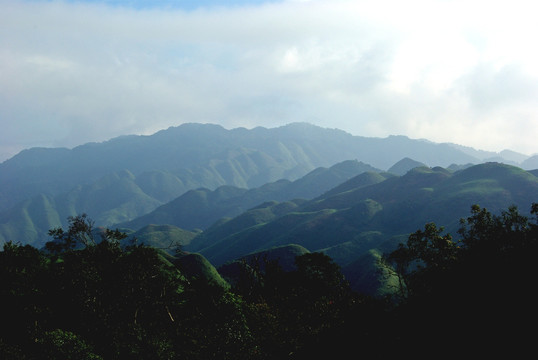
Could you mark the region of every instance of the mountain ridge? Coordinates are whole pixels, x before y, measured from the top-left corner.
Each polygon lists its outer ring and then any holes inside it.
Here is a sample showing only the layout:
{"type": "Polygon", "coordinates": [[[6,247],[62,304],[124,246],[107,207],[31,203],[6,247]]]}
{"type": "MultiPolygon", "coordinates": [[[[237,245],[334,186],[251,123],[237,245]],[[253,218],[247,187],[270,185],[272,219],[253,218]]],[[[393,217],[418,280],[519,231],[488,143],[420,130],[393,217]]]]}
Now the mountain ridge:
{"type": "MultiPolygon", "coordinates": [[[[379,255],[392,249],[409,234],[422,228],[425,223],[433,222],[444,225],[447,232],[456,233],[460,225],[459,220],[467,216],[471,205],[477,204],[495,213],[512,205],[516,205],[524,215],[528,213],[532,203],[538,199],[538,178],[531,173],[510,165],[495,163],[484,163],[456,172],[451,172],[443,168],[417,167],[402,176],[394,176],[350,190],[343,184],[339,185],[345,190],[340,193],[329,192],[315,199],[307,201],[290,211],[254,224],[245,223],[247,227],[226,232],[217,229],[228,223],[216,224],[214,229],[193,239],[187,249],[199,252],[217,267],[246,254],[289,244],[297,244],[313,252],[320,251],[327,253],[343,268],[345,274],[360,277],[351,279],[356,288],[369,293],[383,294],[389,290],[377,287],[389,286],[395,279],[376,279],[376,273],[366,276],[360,273],[366,268],[381,272],[375,262],[379,255]]],[[[279,203],[267,205],[270,209],[279,203]]],[[[355,177],[348,182],[357,182],[355,177]]],[[[356,177],[366,176],[366,172],[356,177]]]]}
{"type": "MultiPolygon", "coordinates": [[[[159,131],[151,135],[130,135],[117,137],[100,143],[87,143],[71,149],[61,148],[36,148],[23,151],[0,164],[0,241],[12,240],[30,243],[47,231],[46,227],[65,226],[65,217],[86,212],[104,226],[128,221],[147,213],[189,191],[204,188],[213,191],[222,186],[253,189],[266,185],[276,187],[285,185],[282,181],[295,182],[317,168],[328,168],[340,162],[351,161],[370,166],[372,171],[385,170],[405,157],[429,166],[477,163],[477,159],[448,145],[410,139],[404,136],[392,136],[385,138],[370,138],[352,135],[342,130],[323,128],[306,123],[294,123],[275,128],[258,127],[250,130],[243,128],[228,130],[219,125],[211,124],[189,123],[159,131]],[[37,220],[33,205],[42,209],[43,215],[37,220]],[[29,228],[18,230],[26,233],[22,238],[16,236],[18,226],[29,228]]],[[[306,198],[320,195],[301,191],[308,189],[308,177],[294,189],[296,196],[306,198]]],[[[325,173],[327,184],[333,187],[339,175],[325,173]]]]}

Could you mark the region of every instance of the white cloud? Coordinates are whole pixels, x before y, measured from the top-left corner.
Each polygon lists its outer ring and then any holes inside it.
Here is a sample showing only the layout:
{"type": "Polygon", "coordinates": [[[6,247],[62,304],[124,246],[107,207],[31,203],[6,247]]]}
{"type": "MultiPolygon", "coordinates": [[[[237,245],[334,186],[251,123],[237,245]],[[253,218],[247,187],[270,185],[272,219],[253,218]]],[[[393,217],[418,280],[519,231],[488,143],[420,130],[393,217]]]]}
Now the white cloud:
{"type": "Polygon", "coordinates": [[[538,31],[533,3],[526,1],[445,1],[441,0],[319,1],[271,3],[257,6],[206,8],[192,11],[152,9],[133,9],[86,3],[0,1],[0,117],[4,131],[0,135],[0,154],[36,145],[73,146],[88,141],[99,141],[127,133],[148,133],[185,122],[196,121],[221,123],[225,127],[275,126],[294,121],[313,121],[321,126],[341,128],[357,135],[376,136],[399,134],[439,141],[449,141],[497,151],[507,148],[528,153],[536,152],[537,124],[538,53],[533,38],[538,31]]]}

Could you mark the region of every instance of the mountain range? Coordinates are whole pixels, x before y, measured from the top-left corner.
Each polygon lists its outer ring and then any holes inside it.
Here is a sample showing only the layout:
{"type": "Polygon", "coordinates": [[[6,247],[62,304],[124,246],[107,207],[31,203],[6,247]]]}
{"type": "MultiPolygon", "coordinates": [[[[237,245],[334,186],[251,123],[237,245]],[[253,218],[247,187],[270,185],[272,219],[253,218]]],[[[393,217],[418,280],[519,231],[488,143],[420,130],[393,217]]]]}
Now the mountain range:
{"type": "Polygon", "coordinates": [[[385,138],[373,138],[354,136],[338,129],[326,129],[303,123],[295,123],[281,127],[268,129],[259,127],[249,130],[242,128],[227,130],[218,125],[189,123],[163,130],[148,136],[123,136],[100,143],[89,143],[71,149],[59,148],[34,148],[23,151],[0,164],[1,203],[0,211],[7,210],[21,201],[40,193],[55,195],[66,192],[81,184],[90,184],[107,175],[126,169],[137,178],[141,188],[151,196],[165,202],[190,189],[200,187],[214,188],[221,185],[231,185],[248,188],[254,187],[284,178],[293,180],[318,167],[328,167],[342,161],[355,159],[385,170],[406,156],[429,166],[448,166],[452,164],[477,163],[507,155],[505,162],[513,162],[514,157],[522,161],[533,162],[523,155],[511,152],[491,153],[449,144],[438,144],[423,140],[415,140],[402,136],[392,136],[385,138]],[[167,185],[168,189],[160,189],[155,185],[167,185]]]}
{"type": "MultiPolygon", "coordinates": [[[[0,165],[0,243],[10,240],[39,245],[43,243],[48,229],[58,226],[65,226],[67,217],[82,213],[89,213],[98,225],[107,226],[128,222],[148,213],[190,191],[202,188],[212,191],[226,185],[242,189],[255,189],[263,186],[282,187],[297,197],[307,198],[318,194],[299,191],[303,184],[286,185],[284,181],[294,181],[319,168],[329,168],[338,163],[350,160],[356,160],[375,169],[387,170],[405,157],[428,166],[462,166],[504,156],[504,162],[513,163],[517,160],[523,168],[533,165],[536,160],[507,150],[498,154],[450,144],[437,144],[423,140],[415,140],[400,136],[392,136],[383,139],[354,136],[338,129],[326,129],[303,123],[296,123],[269,129],[260,127],[249,130],[242,128],[227,130],[218,125],[189,123],[167,129],[148,136],[123,136],[100,143],[89,143],[71,149],[59,148],[34,148],[23,151],[0,165]]],[[[216,217],[236,215],[246,207],[236,207],[235,212],[218,213],[197,227],[208,226],[216,217]]],[[[275,190],[272,198],[260,198],[259,201],[289,198],[275,190]]],[[[243,196],[253,196],[253,202],[244,205],[248,208],[255,205],[255,195],[251,192],[243,196]]],[[[328,178],[324,190],[336,184],[328,178]]],[[[333,174],[335,182],[347,180],[333,174]]],[[[310,178],[320,175],[315,173],[310,178]]],[[[400,175],[402,170],[395,171],[400,175]]]]}
{"type": "MultiPolygon", "coordinates": [[[[433,222],[445,227],[446,231],[456,236],[460,225],[459,220],[468,216],[471,204],[479,204],[495,213],[515,204],[524,214],[528,214],[532,203],[538,199],[538,179],[535,174],[510,165],[498,163],[485,163],[468,167],[462,170],[452,171],[439,167],[430,168],[425,166],[414,167],[403,175],[369,171],[363,172],[310,200],[300,199],[281,201],[267,201],[251,208],[234,217],[222,218],[203,231],[193,233],[186,241],[177,237],[177,242],[183,245],[183,250],[200,255],[231,283],[237,281],[238,266],[255,258],[272,260],[279,259],[285,269],[292,269],[295,255],[307,252],[323,252],[336,261],[355,290],[377,296],[382,296],[391,292],[397,281],[390,269],[383,267],[379,261],[383,255],[391,251],[411,233],[421,229],[426,223],[433,222]]],[[[163,207],[158,213],[162,216],[164,209],[170,210],[170,219],[178,207],[188,208],[190,201],[186,196],[175,199],[175,206],[170,208],[163,207]]],[[[416,162],[405,159],[397,168],[404,164],[412,165],[416,162]]]]}
{"type": "MultiPolygon", "coordinates": [[[[488,152],[452,144],[440,144],[398,136],[375,138],[355,136],[336,129],[325,129],[303,123],[294,123],[279,128],[227,129],[212,124],[185,124],[145,136],[124,136],[101,143],[90,143],[71,149],[29,149],[0,164],[0,242],[13,241],[40,247],[48,240],[47,231],[52,228],[65,225],[68,217],[86,212],[98,226],[118,227],[142,242],[161,248],[179,244],[190,253],[197,253],[216,267],[225,267],[242,257],[279,248],[277,253],[313,251],[324,251],[340,265],[354,287],[370,293],[383,294],[394,280],[380,269],[378,259],[410,233],[433,221],[455,233],[461,218],[467,215],[471,205],[477,203],[494,211],[516,204],[524,212],[538,199],[537,156],[530,157],[507,150],[500,153],[488,152]]],[[[187,258],[194,263],[203,265],[205,260],[187,258]]]]}
{"type": "Polygon", "coordinates": [[[321,251],[332,257],[341,267],[355,287],[365,292],[379,292],[383,281],[394,281],[389,278],[384,280],[378,276],[379,270],[376,260],[384,253],[392,250],[411,233],[423,228],[424,224],[434,222],[445,227],[446,231],[456,235],[460,225],[459,220],[468,216],[472,204],[478,204],[496,213],[514,204],[524,213],[529,213],[532,203],[538,199],[538,178],[529,172],[513,166],[497,163],[484,163],[455,172],[439,167],[416,167],[402,176],[389,174],[366,172],[359,175],[318,197],[309,201],[269,202],[253,208],[234,218],[217,223],[193,239],[184,249],[202,254],[213,264],[218,267],[247,254],[290,244],[299,245],[311,251],[321,251]],[[376,278],[378,283],[371,284],[376,278]]]}

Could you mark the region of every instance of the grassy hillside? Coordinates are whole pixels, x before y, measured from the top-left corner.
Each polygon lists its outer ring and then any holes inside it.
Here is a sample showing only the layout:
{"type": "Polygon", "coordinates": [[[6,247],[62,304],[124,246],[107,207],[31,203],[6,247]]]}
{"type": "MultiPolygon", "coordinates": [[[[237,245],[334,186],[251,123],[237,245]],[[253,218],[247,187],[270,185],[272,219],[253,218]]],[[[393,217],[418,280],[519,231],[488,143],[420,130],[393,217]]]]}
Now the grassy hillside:
{"type": "Polygon", "coordinates": [[[195,242],[190,244],[187,248],[191,251],[197,251],[213,244],[216,239],[223,239],[233,235],[245,229],[265,224],[277,218],[298,208],[303,201],[297,200],[295,201],[283,202],[281,203],[274,201],[264,203],[245,212],[240,215],[233,218],[225,218],[218,222],[196,237],[195,242]]]}
{"type": "Polygon", "coordinates": [[[188,245],[197,234],[196,232],[187,231],[172,225],[148,225],[137,231],[132,233],[131,233],[128,240],[136,239],[136,243],[145,245],[164,250],[173,255],[174,255],[176,248],[188,245]]]}
{"type": "Polygon", "coordinates": [[[54,206],[54,200],[50,197],[44,195],[40,195],[21,203],[10,211],[0,215],[0,243],[4,243],[8,241],[19,241],[22,243],[40,247],[45,243],[39,240],[43,239],[51,228],[61,226],[62,222],[60,215],[54,206]]]}
{"type": "Polygon", "coordinates": [[[404,158],[392,166],[386,172],[401,176],[405,174],[410,170],[417,167],[422,167],[426,166],[424,163],[416,161],[412,159],[408,158],[404,158]]]}
{"type": "MultiPolygon", "coordinates": [[[[410,233],[422,228],[425,223],[431,222],[446,225],[448,231],[455,233],[459,226],[459,218],[467,217],[471,204],[480,204],[494,213],[515,204],[524,213],[528,213],[532,202],[538,200],[538,178],[532,174],[513,166],[495,163],[488,163],[471,167],[454,173],[442,168],[418,167],[401,176],[388,177],[383,181],[364,186],[355,179],[349,180],[360,185],[354,189],[348,184],[342,184],[340,193],[332,191],[272,220],[253,223],[245,222],[243,230],[236,226],[233,231],[219,232],[228,223],[233,223],[235,219],[214,226],[211,230],[194,239],[190,244],[217,266],[249,253],[287,244],[298,244],[311,251],[323,251],[330,255],[354,277],[366,267],[372,271],[376,268],[374,260],[376,254],[391,250],[410,233]],[[359,264],[358,259],[365,256],[370,265],[359,264]]],[[[380,279],[377,271],[368,275],[374,283],[384,287],[392,281],[380,279]]],[[[372,284],[354,278],[352,283],[372,290],[372,284]]]]}
{"type": "Polygon", "coordinates": [[[363,171],[375,169],[368,165],[355,161],[346,161],[327,168],[319,168],[311,172],[304,177],[293,182],[283,179],[250,190],[227,185],[211,190],[204,188],[189,191],[165,204],[161,202],[181,192],[189,186],[170,173],[163,171],[145,172],[137,176],[125,169],[105,176],[92,183],[75,187],[71,191],[55,196],[40,195],[22,203],[17,207],[0,215],[0,242],[11,240],[41,246],[48,240],[47,232],[50,228],[65,225],[66,217],[84,213],[89,214],[99,226],[115,226],[137,230],[149,224],[169,224],[192,230],[199,228],[205,229],[222,217],[233,217],[260,203],[271,200],[285,200],[307,196],[313,197],[363,171]]]}
{"type": "Polygon", "coordinates": [[[177,255],[172,262],[189,281],[201,281],[208,284],[228,289],[230,286],[226,280],[222,277],[215,267],[200,254],[184,254],[182,255],[177,255]]]}
{"type": "Polygon", "coordinates": [[[136,179],[133,174],[126,170],[108,175],[90,184],[77,186],[70,191],[56,196],[45,195],[41,194],[20,203],[10,210],[0,213],[0,243],[7,241],[14,241],[41,247],[48,239],[47,233],[49,229],[60,226],[65,226],[67,217],[85,213],[89,214],[99,226],[106,226],[127,220],[152,210],[160,204],[158,200],[145,193],[136,183],[136,179]]]}
{"type": "Polygon", "coordinates": [[[365,252],[352,263],[342,267],[342,273],[350,282],[351,288],[359,290],[366,294],[372,295],[377,298],[382,298],[390,295],[397,291],[399,284],[397,276],[392,269],[383,265],[380,261],[383,255],[381,251],[373,247],[365,252]]]}
{"type": "Polygon", "coordinates": [[[137,229],[149,223],[158,224],[170,224],[189,229],[204,228],[208,226],[217,219],[230,213],[239,213],[243,210],[237,202],[236,199],[248,190],[229,186],[218,187],[215,191],[203,188],[195,190],[191,190],[170,202],[163,205],[151,212],[125,223],[119,224],[119,226],[128,228],[137,229]]]}
{"type": "Polygon", "coordinates": [[[133,220],[119,225],[128,228],[137,229],[149,223],[158,224],[172,224],[182,228],[191,229],[197,228],[205,229],[220,219],[226,217],[234,217],[251,208],[268,201],[285,201],[299,198],[310,199],[357,175],[368,171],[373,172],[378,170],[364,163],[352,160],[336,164],[329,168],[321,167],[310,172],[302,178],[292,181],[283,179],[250,189],[222,186],[212,191],[208,189],[201,189],[191,190],[170,202],[163,205],[149,213],[133,220]]]}

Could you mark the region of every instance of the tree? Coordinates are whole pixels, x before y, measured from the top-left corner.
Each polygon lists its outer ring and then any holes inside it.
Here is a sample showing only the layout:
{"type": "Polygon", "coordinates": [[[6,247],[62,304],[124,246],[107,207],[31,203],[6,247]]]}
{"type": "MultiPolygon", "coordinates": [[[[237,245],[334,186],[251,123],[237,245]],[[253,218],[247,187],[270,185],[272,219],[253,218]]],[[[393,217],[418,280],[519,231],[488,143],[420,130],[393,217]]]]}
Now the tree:
{"type": "Polygon", "coordinates": [[[49,236],[53,237],[53,241],[47,242],[45,246],[47,250],[54,254],[57,254],[74,249],[78,245],[83,245],[86,247],[92,245],[96,245],[93,232],[94,222],[85,214],[68,217],[69,226],[67,231],[64,231],[63,228],[59,227],[49,230],[49,236]]]}
{"type": "MultiPolygon", "coordinates": [[[[538,250],[538,233],[535,226],[513,206],[497,215],[492,214],[487,210],[474,205],[468,218],[461,220],[460,241],[455,241],[448,235],[441,235],[441,229],[433,224],[427,224],[424,231],[420,230],[410,235],[406,244],[402,244],[388,256],[407,287],[408,295],[395,311],[402,335],[400,345],[411,349],[419,349],[427,344],[445,348],[449,339],[457,335],[458,342],[450,344],[455,351],[478,351],[484,357],[494,343],[497,356],[500,350],[514,351],[525,347],[529,338],[528,327],[533,325],[538,318],[535,304],[526,294],[538,275],[538,271],[535,265],[535,257],[538,250]]],[[[533,204],[531,213],[538,216],[538,206],[533,204]]]]}
{"type": "Polygon", "coordinates": [[[51,229],[48,233],[53,239],[45,244],[46,250],[55,255],[81,247],[87,248],[96,245],[101,242],[107,242],[119,245],[120,241],[128,236],[117,229],[113,230],[106,228],[99,231],[100,241],[96,238],[97,231],[95,228],[95,222],[84,213],[82,214],[68,217],[68,227],[67,231],[60,227],[51,229]]]}
{"type": "MultiPolygon", "coordinates": [[[[483,254],[488,253],[490,257],[495,253],[499,254],[526,246],[531,232],[532,227],[527,217],[520,214],[516,206],[510,206],[507,210],[503,211],[497,216],[491,214],[488,210],[477,205],[473,205],[471,209],[471,216],[465,219],[460,220],[461,227],[458,232],[462,238],[462,243],[467,249],[471,253],[479,252],[483,254]]],[[[531,213],[538,211],[536,204],[532,205],[531,213]]]]}
{"type": "Polygon", "coordinates": [[[19,340],[23,343],[32,339],[49,316],[49,310],[45,301],[48,274],[47,265],[47,260],[40,251],[29,245],[21,245],[10,242],[6,242],[0,255],[0,278],[2,282],[0,289],[0,298],[2,302],[0,309],[1,324],[0,331],[0,337],[8,341],[19,340]]]}
{"type": "Polygon", "coordinates": [[[459,243],[455,242],[450,234],[443,235],[444,227],[438,227],[433,223],[428,223],[423,230],[419,230],[409,236],[406,244],[399,244],[398,248],[394,251],[386,258],[388,263],[392,263],[400,280],[400,294],[404,299],[411,295],[416,295],[431,289],[431,278],[447,272],[453,266],[459,255],[460,250],[459,243]]]}

